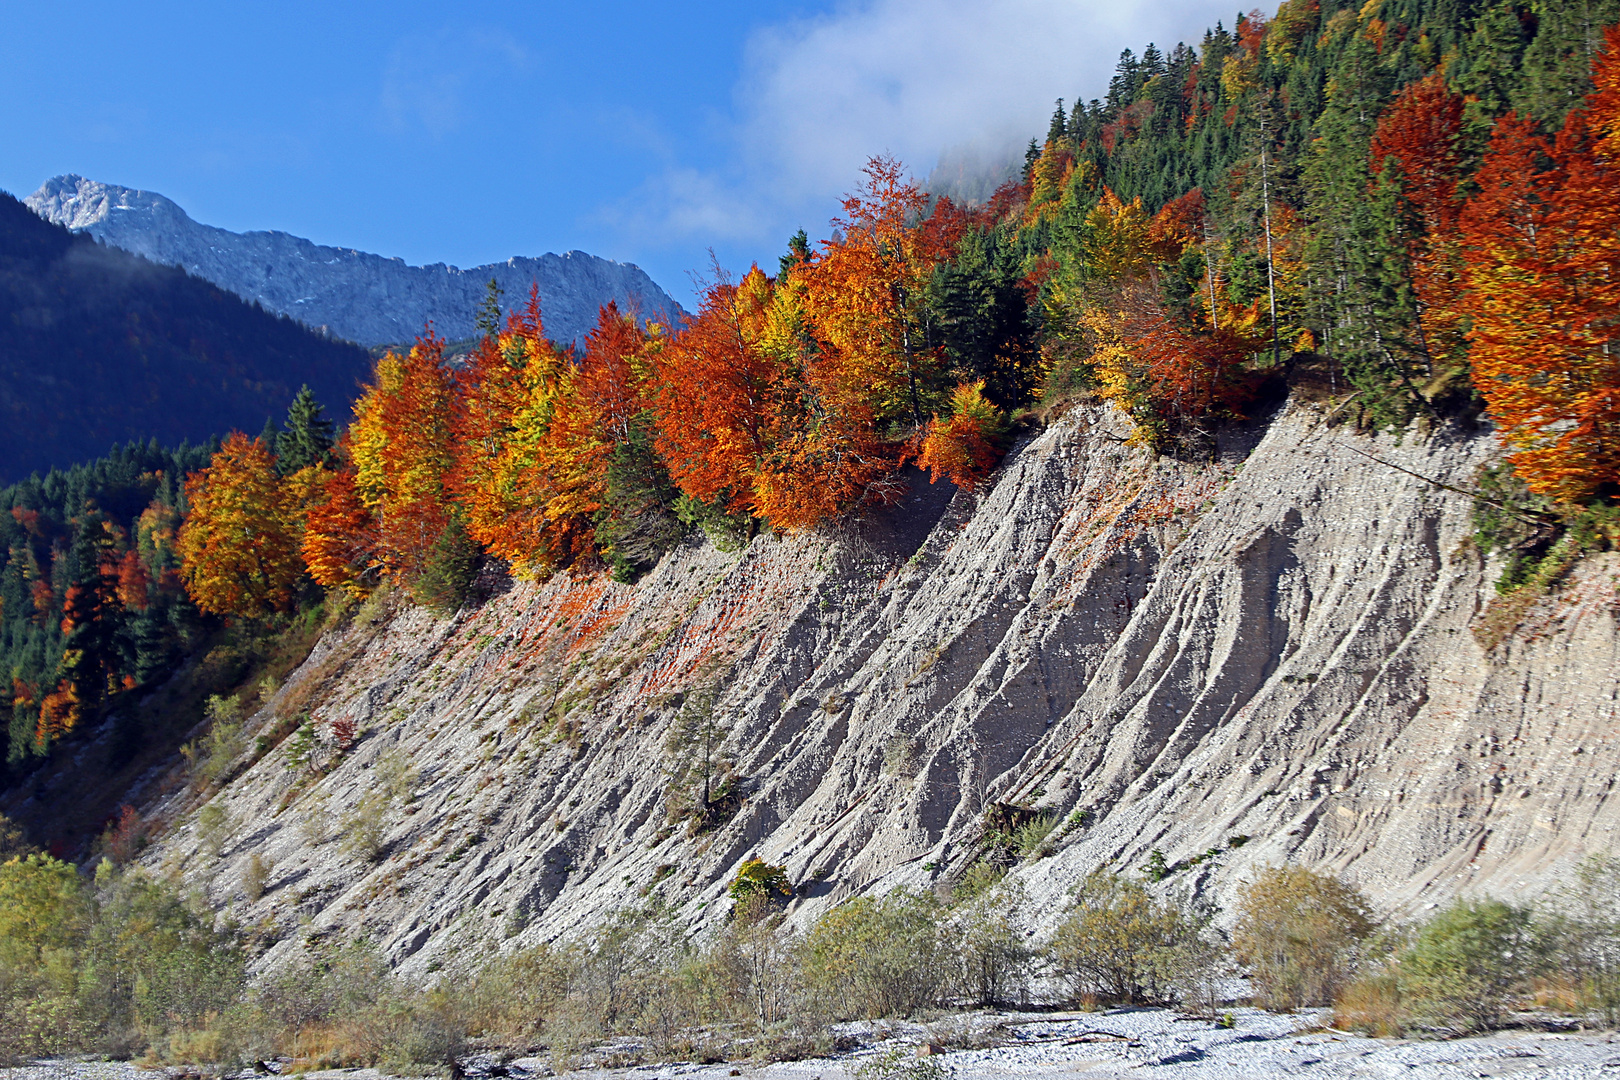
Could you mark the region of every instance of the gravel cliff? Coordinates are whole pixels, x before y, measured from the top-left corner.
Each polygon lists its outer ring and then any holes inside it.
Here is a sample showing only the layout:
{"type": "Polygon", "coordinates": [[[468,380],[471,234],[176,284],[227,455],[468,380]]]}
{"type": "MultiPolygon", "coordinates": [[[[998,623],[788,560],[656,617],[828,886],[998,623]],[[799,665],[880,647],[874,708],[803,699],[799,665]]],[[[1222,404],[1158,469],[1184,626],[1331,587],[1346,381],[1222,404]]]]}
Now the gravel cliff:
{"type": "Polygon", "coordinates": [[[67,228],[86,231],[105,243],[161,263],[178,266],[225,289],[341,338],[369,346],[412,341],[430,319],[437,333],[455,341],[475,334],[474,316],[493,277],[505,292],[504,306],[517,307],[527,298],[532,281],[539,283],[546,333],[557,341],[578,341],[596,324],[599,307],[611,300],[650,319],[668,322],[680,314],[681,308],[639,267],[573,251],[463,269],[448,265],[409,266],[401,259],[321,245],[279,231],[236,233],[195,222],[175,203],[161,195],[64,174],[47,181],[24,202],[38,214],[67,228]]]}
{"type": "MultiPolygon", "coordinates": [[[[267,964],[307,933],[366,931],[406,970],[427,970],[465,948],[542,941],[579,928],[657,888],[696,923],[725,910],[724,886],[748,856],[783,864],[800,889],[794,910],[804,919],[861,890],[947,883],[982,853],[986,810],[1019,803],[1061,815],[1048,854],[1019,864],[1039,922],[1091,867],[1141,868],[1158,849],[1173,869],[1164,885],[1226,904],[1251,868],[1288,859],[1349,876],[1387,910],[1409,911],[1462,892],[1534,897],[1583,855],[1615,846],[1620,556],[1596,556],[1487,652],[1475,636],[1499,568],[1472,544],[1469,499],[1421,478],[1464,486],[1497,449],[1482,429],[1372,437],[1329,426],[1319,406],[1290,403],[1268,421],[1225,435],[1212,461],[1159,460],[1126,444],[1127,423],[1101,406],[1080,406],[1023,440],[992,483],[973,496],[915,478],[908,501],[834,533],[757,540],[737,554],[692,539],[635,587],[565,573],[543,584],[517,584],[454,621],[403,608],[326,639],[280,694],[308,699],[319,721],[354,720],[362,738],[318,780],[288,768],[289,740],[216,795],[235,829],[216,857],[186,823],[148,855],[282,936],[267,964]],[[734,815],[695,837],[669,821],[669,732],[683,694],[718,683],[717,717],[743,786],[734,815]],[[248,903],[240,882],[255,852],[274,863],[263,898],[248,903]],[[369,816],[380,830],[375,862],[346,841],[369,816]]],[[[154,809],[183,824],[196,806],[174,793],[154,809]]]]}

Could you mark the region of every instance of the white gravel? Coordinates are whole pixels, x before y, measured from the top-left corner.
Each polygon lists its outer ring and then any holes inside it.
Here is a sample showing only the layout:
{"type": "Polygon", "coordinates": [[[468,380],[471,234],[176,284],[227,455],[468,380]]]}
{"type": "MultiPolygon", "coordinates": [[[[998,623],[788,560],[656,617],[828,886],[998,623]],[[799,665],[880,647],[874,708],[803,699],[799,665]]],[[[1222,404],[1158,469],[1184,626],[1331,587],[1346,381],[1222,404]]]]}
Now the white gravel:
{"type": "MultiPolygon", "coordinates": [[[[735,1075],[758,1080],[848,1080],[871,1057],[897,1047],[909,1054],[922,1043],[1000,1043],[973,1049],[948,1049],[934,1058],[953,1080],[991,1080],[1131,1077],[1135,1080],[1257,1080],[1274,1077],[1399,1078],[1403,1080],[1455,1080],[1523,1074],[1549,1080],[1592,1078],[1620,1080],[1620,1035],[1613,1033],[1555,1033],[1519,1030],[1450,1041],[1374,1039],[1322,1030],[1323,1015],[1309,1012],[1284,1017],[1252,1009],[1232,1009],[1233,1028],[1187,1019],[1165,1010],[1145,1009],[1071,1014],[974,1014],[929,1025],[848,1025],[846,1032],[874,1042],[855,1053],[761,1066],[744,1063],[655,1065],[614,1069],[590,1068],[563,1075],[577,1080],[726,1080],[735,1075]]],[[[145,1072],[128,1063],[55,1060],[0,1070],[0,1080],[170,1080],[185,1071],[145,1072]]],[[[372,1069],[307,1072],[306,1080],[369,1080],[383,1075],[372,1069]]],[[[518,1078],[550,1075],[543,1059],[519,1059],[510,1074],[518,1078]]]]}
{"type": "MultiPolygon", "coordinates": [[[[1235,1026],[1228,1029],[1156,1009],[986,1018],[1003,1026],[1007,1044],[979,1049],[949,1050],[935,1058],[956,1080],[1084,1077],[1088,1080],[1122,1077],[1174,1080],[1247,1080],[1274,1077],[1374,1078],[1399,1077],[1405,1080],[1446,1080],[1525,1073],[1541,1078],[1620,1078],[1620,1037],[1612,1033],[1568,1034],[1516,1031],[1451,1041],[1374,1039],[1319,1030],[1324,1017],[1316,1013],[1281,1016],[1252,1009],[1232,1009],[1235,1026]]],[[[940,1034],[943,1027],[906,1026],[873,1048],[845,1056],[740,1068],[742,1076],[770,1080],[847,1080],[871,1056],[894,1047],[912,1048],[940,1034]]],[[[724,1080],[737,1065],[683,1065],[614,1070],[626,1079],[724,1080]]],[[[585,1070],[572,1077],[603,1076],[603,1070],[585,1070]]]]}

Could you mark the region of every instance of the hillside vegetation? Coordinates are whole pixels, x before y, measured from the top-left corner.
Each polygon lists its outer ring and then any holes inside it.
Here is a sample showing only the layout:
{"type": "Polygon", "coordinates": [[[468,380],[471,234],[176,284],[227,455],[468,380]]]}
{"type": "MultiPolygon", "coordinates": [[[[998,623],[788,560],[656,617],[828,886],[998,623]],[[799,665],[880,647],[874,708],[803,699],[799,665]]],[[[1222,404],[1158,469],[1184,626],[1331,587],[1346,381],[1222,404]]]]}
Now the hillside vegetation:
{"type": "Polygon", "coordinates": [[[1178,455],[1206,453],[1215,426],[1241,418],[1269,381],[1308,380],[1366,428],[1437,422],[1482,406],[1497,426],[1518,480],[1492,501],[1531,530],[1499,541],[1545,557],[1571,528],[1584,544],[1607,541],[1620,442],[1620,387],[1609,353],[1619,311],[1620,207],[1613,198],[1620,133],[1620,33],[1556,8],[1539,15],[1498,4],[1464,17],[1455,5],[1385,3],[1339,8],[1301,1],[1207,34],[1200,47],[1123,57],[1108,100],[1054,116],[1045,146],[1031,151],[1024,177],[976,209],[925,196],[892,160],[873,159],[829,241],[795,238],[773,277],[756,267],[734,282],[718,269],[697,315],[680,327],[645,326],[609,305],[579,353],[546,341],[538,295],[521,311],[485,313],[486,336],[463,365],[446,366],[437,338],[381,360],[332,459],[269,485],[270,449],[233,439],[194,492],[232,502],[248,492],[281,532],[255,544],[251,574],[229,538],[235,526],[201,506],[191,519],[193,594],[207,611],[250,615],[286,607],[292,582],[307,571],[319,584],[363,592],[392,579],[445,611],[457,606],[480,553],[501,557],[523,578],[598,559],[633,581],[695,524],[725,542],[819,526],[901,498],[898,470],[909,461],[970,491],[999,460],[1016,410],[1078,394],[1099,394],[1133,418],[1136,442],[1178,455]]]}

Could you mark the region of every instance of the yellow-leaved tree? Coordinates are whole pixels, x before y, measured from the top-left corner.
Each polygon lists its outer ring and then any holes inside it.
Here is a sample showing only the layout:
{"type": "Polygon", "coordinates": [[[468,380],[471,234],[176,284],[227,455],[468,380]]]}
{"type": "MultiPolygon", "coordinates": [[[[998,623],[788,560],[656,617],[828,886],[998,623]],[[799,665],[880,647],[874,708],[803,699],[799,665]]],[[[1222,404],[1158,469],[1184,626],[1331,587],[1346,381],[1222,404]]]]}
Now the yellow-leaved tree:
{"type": "Polygon", "coordinates": [[[304,519],[292,488],[277,477],[274,455],[264,443],[238,432],[230,435],[205,469],[188,476],[186,490],[190,510],[178,538],[182,580],[195,605],[207,613],[257,618],[289,606],[303,567],[298,554],[304,519]]]}

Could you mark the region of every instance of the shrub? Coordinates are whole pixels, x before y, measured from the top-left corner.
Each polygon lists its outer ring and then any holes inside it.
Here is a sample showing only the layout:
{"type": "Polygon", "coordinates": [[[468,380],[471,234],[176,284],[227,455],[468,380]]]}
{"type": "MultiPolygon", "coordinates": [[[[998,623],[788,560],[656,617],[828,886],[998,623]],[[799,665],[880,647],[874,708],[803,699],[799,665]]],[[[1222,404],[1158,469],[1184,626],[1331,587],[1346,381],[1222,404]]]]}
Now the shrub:
{"type": "Polygon", "coordinates": [[[884,752],[883,774],[908,779],[912,778],[916,773],[920,743],[915,737],[904,734],[896,734],[887,741],[884,752]]]}
{"type": "Polygon", "coordinates": [[[1553,909],[1541,930],[1556,960],[1556,967],[1575,989],[1578,1008],[1596,1014],[1606,1026],[1613,1027],[1620,1022],[1620,858],[1605,854],[1591,855],[1578,866],[1572,880],[1552,896],[1553,909]]]}
{"type": "Polygon", "coordinates": [[[819,1012],[842,1019],[869,1019],[910,1015],[937,1000],[949,969],[939,933],[939,904],[932,894],[897,889],[879,898],[860,896],[847,901],[820,918],[805,935],[800,957],[806,988],[819,1012]]]}
{"type": "Polygon", "coordinates": [[[1529,910],[1492,899],[1458,901],[1441,910],[1416,931],[1411,944],[1397,956],[1398,987],[1404,1009],[1419,1023],[1461,1031],[1486,1030],[1499,1024],[1511,995],[1525,988],[1539,966],[1534,959],[1529,910]]]}
{"type": "Polygon", "coordinates": [[[958,887],[956,907],[951,911],[943,928],[950,944],[949,957],[952,962],[951,983],[955,996],[985,1006],[1025,1000],[1034,957],[1017,922],[1026,898],[1021,884],[995,879],[986,887],[968,880],[974,876],[972,870],[958,887]]]}
{"type": "Polygon", "coordinates": [[[1100,869],[1088,876],[1075,893],[1076,910],[1057,926],[1049,950],[1058,974],[1068,981],[1071,999],[1082,1002],[1098,1000],[1128,1004],[1171,1001],[1179,970],[1186,962],[1185,951],[1198,940],[1199,924],[1176,906],[1155,899],[1140,883],[1100,869]]]}
{"type": "Polygon", "coordinates": [[[903,1047],[897,1047],[870,1057],[854,1071],[855,1080],[945,1080],[947,1073],[944,1067],[932,1057],[917,1058],[903,1047]]]}
{"type": "Polygon", "coordinates": [[[993,862],[983,861],[972,864],[963,874],[952,890],[951,897],[953,903],[959,905],[964,904],[997,885],[1005,878],[1007,871],[1005,867],[993,862]]]}
{"type": "Polygon", "coordinates": [[[386,788],[373,788],[365,793],[340,820],[342,838],[340,846],[345,855],[373,864],[380,859],[385,848],[385,835],[388,823],[387,817],[393,806],[393,799],[386,788]]]}
{"type": "Polygon", "coordinates": [[[783,901],[793,898],[794,889],[785,872],[785,867],[769,865],[756,857],[745,862],[728,888],[728,894],[732,900],[739,903],[756,896],[783,901]]]}
{"type": "Polygon", "coordinates": [[[576,958],[574,952],[565,946],[542,945],[495,957],[466,981],[463,991],[469,1013],[480,1018],[480,1029],[485,1036],[520,1045],[532,1044],[540,1035],[547,1019],[567,996],[572,981],[576,958]]]}
{"type": "Polygon", "coordinates": [[[172,887],[138,872],[118,872],[110,862],[102,862],[92,889],[70,865],[37,854],[0,865],[0,1058],[71,1050],[125,1053],[151,1043],[166,1044],[172,1032],[208,1028],[208,1020],[230,1006],[240,995],[244,965],[242,954],[228,935],[214,932],[206,919],[185,905],[172,887]]]}
{"type": "Polygon", "coordinates": [[[242,874],[242,886],[245,897],[250,903],[256,902],[262,897],[273,868],[271,861],[256,851],[249,858],[242,874]]]}
{"type": "MultiPolygon", "coordinates": [[[[730,925],[722,933],[710,955],[711,985],[731,989],[735,1000],[745,1001],[759,1032],[765,1033],[777,1030],[793,1016],[799,1004],[799,940],[776,907],[763,893],[756,893],[739,902],[730,925]]],[[[708,1017],[724,1010],[711,1005],[703,1011],[708,1017]]]]}
{"type": "Polygon", "coordinates": [[[197,831],[200,848],[211,857],[218,858],[234,826],[229,814],[215,802],[210,802],[199,810],[197,820],[197,831]]]}
{"type": "Polygon", "coordinates": [[[215,786],[225,777],[235,759],[242,751],[242,705],[239,695],[226,696],[214,695],[207,700],[206,713],[209,724],[207,732],[199,739],[181,746],[181,753],[188,761],[193,777],[203,787],[215,786]]]}
{"type": "Polygon", "coordinates": [[[1248,968],[1256,1004],[1283,1013],[1303,1007],[1332,1004],[1336,994],[1353,979],[1362,944],[1375,928],[1369,904],[1362,892],[1338,879],[1296,867],[1268,868],[1242,890],[1233,942],[1236,957],[1248,968]]]}
{"type": "Polygon", "coordinates": [[[1017,827],[1011,835],[1013,847],[1020,857],[1043,856],[1051,854],[1051,847],[1046,842],[1057,826],[1059,819],[1056,813],[1043,813],[1017,827]]]}
{"type": "Polygon", "coordinates": [[[685,494],[678,495],[674,503],[674,511],[679,521],[689,528],[701,528],[713,546],[719,551],[729,553],[740,551],[752,541],[758,522],[746,513],[727,510],[728,495],[722,493],[709,504],[685,494]]]}
{"type": "Polygon", "coordinates": [[[27,843],[24,831],[4,815],[0,813],[0,864],[15,856],[24,856],[34,853],[36,849],[27,843]]]}
{"type": "Polygon", "coordinates": [[[116,820],[110,823],[100,838],[100,849],[104,855],[120,865],[129,862],[147,843],[145,823],[139,813],[132,806],[126,805],[121,808],[116,820]]]}
{"type": "Polygon", "coordinates": [[[1397,978],[1392,971],[1369,971],[1343,987],[1334,1003],[1333,1024],[1341,1029],[1360,1032],[1380,1038],[1397,1037],[1405,1032],[1405,1014],[1402,1006],[1397,978]]]}
{"type": "Polygon", "coordinates": [[[48,855],[35,854],[20,858],[14,858],[0,866],[0,961],[12,968],[38,966],[45,951],[73,948],[86,930],[91,916],[90,904],[77,873],[72,866],[48,855]]]}

